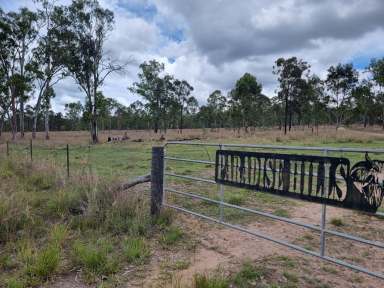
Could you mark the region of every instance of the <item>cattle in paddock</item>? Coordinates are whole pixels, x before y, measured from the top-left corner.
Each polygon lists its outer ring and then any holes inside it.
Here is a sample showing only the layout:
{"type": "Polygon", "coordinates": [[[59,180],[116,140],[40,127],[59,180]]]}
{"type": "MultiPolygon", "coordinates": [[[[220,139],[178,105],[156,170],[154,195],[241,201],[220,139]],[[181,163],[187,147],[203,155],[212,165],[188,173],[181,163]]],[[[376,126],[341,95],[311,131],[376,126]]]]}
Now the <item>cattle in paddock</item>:
{"type": "Polygon", "coordinates": [[[113,142],[117,142],[126,141],[130,139],[127,134],[127,131],[126,133],[125,131],[124,136],[109,136],[107,139],[107,141],[108,143],[113,142]]]}

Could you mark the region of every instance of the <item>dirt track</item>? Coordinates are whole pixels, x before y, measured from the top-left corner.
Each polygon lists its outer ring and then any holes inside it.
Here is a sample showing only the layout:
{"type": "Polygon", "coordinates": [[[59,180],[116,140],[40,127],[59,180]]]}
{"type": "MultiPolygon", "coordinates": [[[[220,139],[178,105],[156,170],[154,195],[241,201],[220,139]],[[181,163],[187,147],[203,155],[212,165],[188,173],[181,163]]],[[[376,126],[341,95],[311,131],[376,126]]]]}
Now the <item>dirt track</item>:
{"type": "MultiPolygon", "coordinates": [[[[273,243],[253,236],[196,219],[184,216],[180,216],[182,225],[187,229],[192,229],[199,241],[196,250],[189,254],[190,266],[186,269],[175,273],[174,277],[178,279],[185,286],[191,283],[193,275],[197,273],[206,273],[219,268],[229,271],[235,270],[246,261],[268,265],[270,259],[277,257],[286,256],[297,264],[297,271],[300,282],[297,287],[313,287],[312,285],[302,281],[303,277],[312,277],[331,287],[383,287],[384,283],[380,280],[321,260],[273,243]]],[[[377,271],[384,272],[384,253],[375,253],[361,245],[341,241],[340,238],[329,238],[327,251],[333,255],[335,253],[341,257],[355,260],[360,265],[365,266],[377,271]],[[361,254],[365,255],[369,253],[369,257],[361,257],[361,254]]],[[[308,230],[274,221],[269,221],[265,223],[258,222],[247,224],[248,229],[258,231],[303,246],[311,244],[314,251],[318,249],[318,235],[314,234],[313,238],[309,238],[308,230]]],[[[305,204],[295,210],[292,218],[309,223],[318,224],[320,219],[320,206],[316,204],[305,204]]],[[[371,216],[359,215],[352,211],[328,207],[327,212],[328,220],[334,218],[346,219],[347,225],[349,220],[355,223],[363,223],[371,216]]],[[[159,262],[154,262],[149,269],[149,276],[139,287],[170,287],[161,278],[161,270],[158,266],[159,262]]],[[[187,257],[184,255],[173,255],[174,258],[187,257]]],[[[286,269],[274,265],[274,269],[286,269]]],[[[331,224],[327,224],[330,229],[334,229],[331,224]]],[[[274,274],[271,278],[280,276],[274,274]]],[[[156,255],[161,258],[165,255],[156,255]]]]}

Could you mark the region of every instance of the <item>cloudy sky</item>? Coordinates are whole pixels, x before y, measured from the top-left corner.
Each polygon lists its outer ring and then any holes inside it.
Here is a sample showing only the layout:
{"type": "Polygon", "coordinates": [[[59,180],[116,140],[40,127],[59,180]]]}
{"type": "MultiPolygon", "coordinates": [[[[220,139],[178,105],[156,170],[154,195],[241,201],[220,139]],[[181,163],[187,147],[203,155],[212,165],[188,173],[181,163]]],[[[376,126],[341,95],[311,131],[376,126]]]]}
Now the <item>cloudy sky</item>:
{"type": "MultiPolygon", "coordinates": [[[[272,97],[276,88],[276,78],[272,73],[273,62],[279,57],[297,56],[309,62],[312,66],[311,70],[319,75],[324,76],[328,67],[333,64],[351,62],[359,69],[363,70],[372,57],[384,57],[384,0],[330,0],[326,1],[308,0],[243,0],[239,1],[227,0],[100,0],[103,6],[113,11],[115,15],[114,31],[110,35],[105,48],[116,59],[130,62],[125,75],[112,75],[102,89],[106,96],[115,98],[123,104],[128,104],[141,98],[131,93],[126,89],[136,80],[139,64],[146,60],[155,59],[165,63],[166,71],[181,79],[185,79],[195,87],[195,95],[201,104],[205,103],[210,92],[218,88],[225,93],[232,88],[236,80],[246,72],[254,74],[263,85],[264,93],[272,97]]],[[[68,79],[57,85],[54,109],[62,111],[65,103],[85,99],[73,81],[68,79]]],[[[17,9],[22,6],[35,7],[32,0],[0,0],[0,7],[6,11],[17,9]]],[[[59,3],[67,3],[71,0],[58,0],[59,3]]]]}

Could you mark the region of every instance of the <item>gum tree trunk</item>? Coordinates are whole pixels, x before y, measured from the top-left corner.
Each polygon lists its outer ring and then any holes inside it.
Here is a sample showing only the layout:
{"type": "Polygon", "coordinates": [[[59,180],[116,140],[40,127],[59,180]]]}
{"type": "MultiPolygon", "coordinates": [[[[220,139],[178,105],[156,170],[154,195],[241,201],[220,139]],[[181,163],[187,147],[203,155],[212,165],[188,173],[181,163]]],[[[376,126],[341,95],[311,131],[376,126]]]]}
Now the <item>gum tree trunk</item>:
{"type": "Polygon", "coordinates": [[[45,139],[48,140],[50,139],[49,132],[49,108],[46,108],[44,115],[45,117],[44,121],[45,123],[45,139]]]}

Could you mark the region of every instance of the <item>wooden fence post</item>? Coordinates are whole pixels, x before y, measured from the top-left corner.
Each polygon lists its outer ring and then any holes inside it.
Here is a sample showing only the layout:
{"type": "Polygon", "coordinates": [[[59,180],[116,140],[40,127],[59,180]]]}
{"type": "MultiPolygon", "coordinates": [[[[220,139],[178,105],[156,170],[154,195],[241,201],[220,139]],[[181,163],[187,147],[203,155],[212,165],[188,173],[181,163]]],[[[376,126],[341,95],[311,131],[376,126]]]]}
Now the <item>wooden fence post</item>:
{"type": "Polygon", "coordinates": [[[30,139],[30,157],[31,163],[33,160],[33,146],[32,139],[30,139]]]}
{"type": "Polygon", "coordinates": [[[7,139],[6,144],[6,154],[8,158],[9,156],[9,142],[7,139]]]}
{"type": "Polygon", "coordinates": [[[164,147],[160,146],[152,147],[152,155],[151,178],[151,216],[158,216],[160,212],[162,204],[163,198],[163,188],[164,166],[164,147]]]}
{"type": "Polygon", "coordinates": [[[67,174],[68,179],[70,175],[69,160],[69,144],[67,144],[66,147],[66,162],[67,174]]]}

